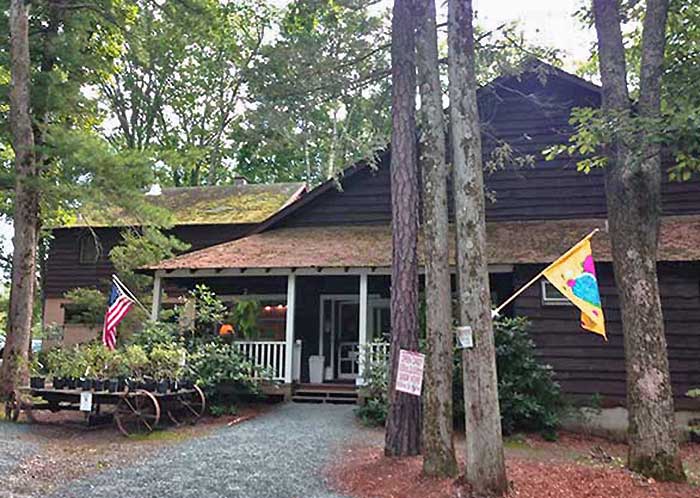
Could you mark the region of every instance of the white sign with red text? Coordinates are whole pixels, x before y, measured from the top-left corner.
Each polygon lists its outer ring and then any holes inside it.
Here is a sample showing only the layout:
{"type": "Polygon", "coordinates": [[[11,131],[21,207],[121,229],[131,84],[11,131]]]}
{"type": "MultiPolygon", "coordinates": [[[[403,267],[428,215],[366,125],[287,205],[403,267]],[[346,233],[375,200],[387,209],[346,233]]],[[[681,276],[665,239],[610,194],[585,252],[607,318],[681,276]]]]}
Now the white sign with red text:
{"type": "Polygon", "coordinates": [[[425,355],[420,353],[401,349],[400,352],[395,390],[417,396],[421,396],[425,355]]]}

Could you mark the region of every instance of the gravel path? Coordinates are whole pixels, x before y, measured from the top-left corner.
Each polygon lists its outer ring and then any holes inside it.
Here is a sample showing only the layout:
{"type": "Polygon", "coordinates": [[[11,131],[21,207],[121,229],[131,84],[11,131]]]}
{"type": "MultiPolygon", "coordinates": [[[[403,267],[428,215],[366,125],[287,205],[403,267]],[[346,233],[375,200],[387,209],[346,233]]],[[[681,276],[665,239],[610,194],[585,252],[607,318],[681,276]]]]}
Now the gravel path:
{"type": "Polygon", "coordinates": [[[164,448],[148,460],[122,468],[108,470],[97,475],[68,484],[51,495],[57,498],[96,496],[101,498],[150,497],[184,498],[188,497],[235,498],[340,498],[326,487],[322,472],[337,445],[362,436],[363,432],[354,419],[350,406],[286,404],[241,425],[221,429],[209,435],[164,448]]]}
{"type": "Polygon", "coordinates": [[[0,482],[3,482],[4,478],[17,464],[20,459],[29,455],[38,449],[38,445],[34,442],[28,441],[28,429],[26,425],[0,421],[0,482]]]}

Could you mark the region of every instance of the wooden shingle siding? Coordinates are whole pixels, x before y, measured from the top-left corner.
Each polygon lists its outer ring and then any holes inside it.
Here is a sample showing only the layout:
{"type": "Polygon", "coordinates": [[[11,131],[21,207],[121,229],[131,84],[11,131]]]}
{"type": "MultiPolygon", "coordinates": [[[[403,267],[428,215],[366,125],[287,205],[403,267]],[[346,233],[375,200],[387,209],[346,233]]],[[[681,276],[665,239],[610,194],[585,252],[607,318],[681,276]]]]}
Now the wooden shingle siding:
{"type": "MultiPolygon", "coordinates": [[[[480,106],[485,163],[490,159],[492,149],[505,140],[511,147],[515,156],[532,155],[535,161],[531,166],[516,167],[512,166],[485,174],[486,190],[496,198],[486,204],[486,216],[488,221],[539,220],[581,218],[602,218],[606,216],[604,173],[600,168],[587,174],[577,171],[576,165],[578,158],[560,158],[550,161],[545,161],[542,151],[554,145],[567,143],[574,130],[568,122],[572,108],[598,105],[599,97],[596,92],[557,78],[550,78],[544,86],[533,76],[518,82],[510,82],[512,90],[501,84],[493,91],[480,92],[480,106]]],[[[391,220],[391,200],[389,166],[389,156],[386,152],[379,162],[377,170],[362,170],[340,180],[343,191],[332,189],[308,203],[281,221],[277,226],[291,227],[332,225],[389,224],[391,220]]],[[[664,215],[700,214],[700,181],[696,179],[686,182],[669,182],[665,174],[662,190],[663,211],[664,215]]],[[[666,168],[673,164],[666,157],[666,168]]]]}
{"type": "MultiPolygon", "coordinates": [[[[105,289],[108,285],[114,269],[108,258],[110,250],[121,241],[120,228],[95,228],[94,232],[98,238],[102,252],[96,263],[92,264],[79,263],[81,238],[90,236],[90,232],[84,228],[63,228],[54,230],[45,270],[43,291],[45,298],[60,298],[69,290],[80,287],[98,287],[105,289]]],[[[187,225],[174,228],[170,233],[190,244],[193,250],[236,239],[250,231],[253,225],[241,224],[239,225],[187,225]]]]}
{"type": "MultiPolygon", "coordinates": [[[[540,285],[534,285],[515,301],[514,310],[515,315],[528,317],[532,323],[531,335],[537,345],[537,355],[544,362],[552,366],[564,392],[579,402],[589,402],[596,393],[602,396],[605,406],[623,405],[625,401],[625,377],[624,350],[618,298],[613,283],[612,265],[598,263],[597,268],[609,342],[605,343],[601,338],[580,328],[579,323],[580,312],[573,306],[542,305],[540,285]]],[[[700,263],[659,263],[660,284],[672,381],[677,408],[698,406],[684,395],[689,389],[700,386],[700,270],[700,263]]],[[[528,280],[543,267],[529,265],[518,267],[515,274],[516,288],[528,280]]]]}

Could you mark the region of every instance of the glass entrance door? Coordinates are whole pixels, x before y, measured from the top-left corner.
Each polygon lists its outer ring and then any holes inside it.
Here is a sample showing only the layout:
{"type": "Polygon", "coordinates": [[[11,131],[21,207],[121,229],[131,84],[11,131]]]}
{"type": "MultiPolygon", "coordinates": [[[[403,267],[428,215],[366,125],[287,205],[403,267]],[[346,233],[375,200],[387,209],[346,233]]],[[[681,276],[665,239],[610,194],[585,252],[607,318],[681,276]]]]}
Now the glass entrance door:
{"type": "Polygon", "coordinates": [[[336,325],[337,351],[338,378],[343,379],[353,379],[357,377],[359,369],[359,306],[358,302],[346,301],[339,301],[338,306],[337,321],[336,325]]]}

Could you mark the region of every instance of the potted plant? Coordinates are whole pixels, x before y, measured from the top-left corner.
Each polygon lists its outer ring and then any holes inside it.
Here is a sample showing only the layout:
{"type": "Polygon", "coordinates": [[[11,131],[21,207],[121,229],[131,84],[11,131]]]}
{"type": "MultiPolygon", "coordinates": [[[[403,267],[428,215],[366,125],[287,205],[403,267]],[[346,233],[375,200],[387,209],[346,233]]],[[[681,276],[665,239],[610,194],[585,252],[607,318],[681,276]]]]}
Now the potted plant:
{"type": "Polygon", "coordinates": [[[104,374],[106,379],[106,388],[110,393],[119,392],[124,390],[126,386],[125,379],[129,376],[129,371],[124,359],[123,353],[114,351],[110,356],[105,366],[104,374]]]}
{"type": "Polygon", "coordinates": [[[138,388],[145,388],[145,379],[144,378],[149,366],[149,359],[144,349],[138,345],[131,345],[124,349],[123,356],[124,367],[128,374],[125,383],[129,389],[138,388]]]}
{"type": "Polygon", "coordinates": [[[160,344],[153,347],[150,354],[150,367],[153,378],[157,380],[157,384],[156,388],[159,393],[165,393],[172,388],[175,381],[179,378],[183,368],[184,361],[184,349],[175,344],[160,344]]]}
{"type": "Polygon", "coordinates": [[[44,366],[39,360],[39,354],[34,354],[31,359],[29,367],[30,369],[30,387],[34,389],[43,389],[45,385],[46,374],[44,366]]]}
{"type": "Polygon", "coordinates": [[[74,388],[69,380],[73,376],[74,368],[74,363],[71,351],[56,347],[49,350],[46,356],[46,364],[49,374],[52,379],[52,384],[54,389],[69,389],[74,388]]]}

